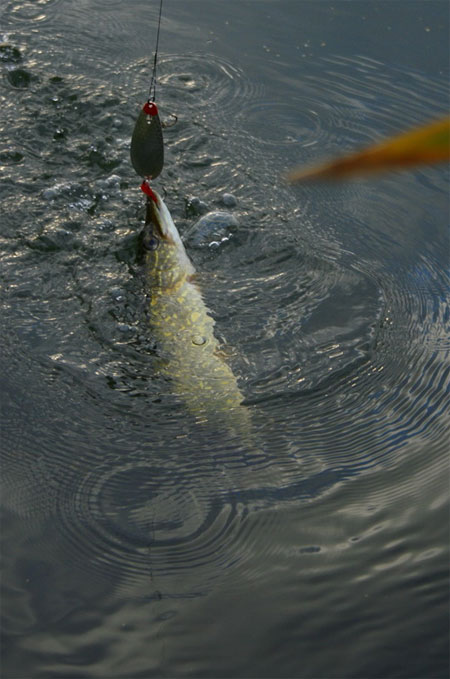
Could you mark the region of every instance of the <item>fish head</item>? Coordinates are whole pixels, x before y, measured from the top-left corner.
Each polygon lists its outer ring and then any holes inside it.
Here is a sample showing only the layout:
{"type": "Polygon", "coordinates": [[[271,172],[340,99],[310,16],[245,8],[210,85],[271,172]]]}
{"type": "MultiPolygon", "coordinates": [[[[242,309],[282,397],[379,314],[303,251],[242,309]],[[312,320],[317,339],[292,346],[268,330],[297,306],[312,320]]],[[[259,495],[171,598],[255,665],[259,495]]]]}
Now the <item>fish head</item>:
{"type": "Polygon", "coordinates": [[[144,231],[143,244],[146,251],[145,257],[147,273],[150,279],[151,286],[166,290],[172,289],[184,278],[192,276],[195,270],[187,254],[180,236],[167,207],[160,195],[155,190],[153,192],[155,199],[148,199],[146,221],[144,231]]]}

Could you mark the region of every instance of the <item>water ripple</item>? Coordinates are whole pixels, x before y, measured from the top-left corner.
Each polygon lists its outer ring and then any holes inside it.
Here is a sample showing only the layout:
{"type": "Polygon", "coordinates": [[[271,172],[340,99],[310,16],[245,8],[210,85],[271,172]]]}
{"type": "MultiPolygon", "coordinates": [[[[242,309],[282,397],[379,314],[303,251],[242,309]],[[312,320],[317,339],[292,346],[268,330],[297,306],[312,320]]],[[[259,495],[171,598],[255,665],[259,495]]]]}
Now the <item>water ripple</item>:
{"type": "Polygon", "coordinates": [[[32,22],[36,22],[40,25],[54,21],[56,16],[57,6],[61,4],[61,0],[39,0],[35,1],[29,0],[18,1],[13,0],[8,2],[2,11],[2,18],[5,24],[15,27],[16,23],[20,26],[32,22]]]}
{"type": "Polygon", "coordinates": [[[233,507],[201,496],[186,471],[160,467],[147,463],[128,463],[117,466],[107,465],[104,469],[94,468],[72,492],[64,496],[58,510],[58,517],[63,529],[63,538],[70,553],[81,562],[89,558],[89,568],[116,578],[119,571],[122,575],[121,588],[142,578],[159,578],[207,566],[226,566],[229,560],[229,544],[233,539],[239,520],[233,507]]]}
{"type": "Polygon", "coordinates": [[[362,56],[351,57],[329,56],[319,58],[310,66],[307,74],[299,73],[298,79],[280,76],[293,88],[289,100],[282,99],[272,100],[269,93],[263,93],[264,97],[258,97],[256,92],[246,99],[244,91],[242,105],[237,116],[238,125],[255,140],[266,145],[294,150],[305,159],[321,157],[326,149],[329,154],[369,144],[378,138],[422,122],[424,117],[431,118],[445,113],[440,102],[446,99],[445,87],[438,81],[414,72],[386,68],[385,64],[362,56]],[[389,105],[386,106],[385,92],[389,90],[389,105]]]}

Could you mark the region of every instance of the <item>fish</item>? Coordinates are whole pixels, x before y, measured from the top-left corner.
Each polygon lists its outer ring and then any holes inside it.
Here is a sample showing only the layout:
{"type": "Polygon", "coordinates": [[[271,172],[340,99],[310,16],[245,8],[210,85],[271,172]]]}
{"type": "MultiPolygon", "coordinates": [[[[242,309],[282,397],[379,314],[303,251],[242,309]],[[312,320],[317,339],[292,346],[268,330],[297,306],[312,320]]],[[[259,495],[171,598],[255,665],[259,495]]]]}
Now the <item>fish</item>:
{"type": "Polygon", "coordinates": [[[159,194],[153,190],[153,199],[148,199],[143,241],[145,252],[144,259],[146,288],[149,299],[148,311],[150,323],[160,359],[160,370],[169,380],[172,390],[184,403],[187,409],[200,422],[230,429],[240,434],[248,434],[251,427],[249,409],[243,403],[244,398],[234,374],[220,349],[219,342],[214,333],[215,322],[205,303],[196,279],[196,272],[167,207],[159,194]]]}

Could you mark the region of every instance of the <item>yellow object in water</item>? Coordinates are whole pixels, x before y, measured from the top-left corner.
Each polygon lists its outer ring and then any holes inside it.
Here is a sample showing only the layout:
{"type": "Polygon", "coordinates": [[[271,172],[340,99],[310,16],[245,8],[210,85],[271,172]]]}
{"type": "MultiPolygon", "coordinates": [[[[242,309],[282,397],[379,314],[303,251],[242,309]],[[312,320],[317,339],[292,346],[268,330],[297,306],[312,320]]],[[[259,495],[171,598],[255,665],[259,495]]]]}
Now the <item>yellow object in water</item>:
{"type": "Polygon", "coordinates": [[[362,176],[372,173],[411,168],[443,162],[448,162],[450,158],[450,117],[446,117],[400,134],[383,141],[361,151],[352,153],[336,159],[310,167],[293,169],[287,176],[287,180],[291,183],[313,180],[336,180],[362,176]]]}
{"type": "Polygon", "coordinates": [[[188,409],[200,421],[207,422],[234,429],[241,434],[249,432],[249,411],[242,403],[243,397],[232,370],[220,355],[218,341],[214,335],[214,322],[202,298],[201,293],[194,280],[195,269],[186,252],[177,229],[163,200],[155,191],[157,202],[149,199],[147,209],[146,228],[152,231],[144,236],[147,291],[150,296],[150,321],[161,360],[161,371],[170,379],[173,392],[184,401],[188,409]]]}

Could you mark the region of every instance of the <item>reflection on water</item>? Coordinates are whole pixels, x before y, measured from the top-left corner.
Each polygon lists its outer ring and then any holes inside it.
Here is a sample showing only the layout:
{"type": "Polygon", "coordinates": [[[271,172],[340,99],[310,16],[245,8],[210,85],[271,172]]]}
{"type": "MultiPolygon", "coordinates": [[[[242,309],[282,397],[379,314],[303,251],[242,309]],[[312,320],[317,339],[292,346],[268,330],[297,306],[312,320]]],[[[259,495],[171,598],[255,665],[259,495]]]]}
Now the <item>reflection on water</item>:
{"type": "Polygon", "coordinates": [[[129,137],[148,74],[148,35],[137,31],[135,43],[115,52],[105,45],[138,24],[141,12],[151,25],[157,8],[133,2],[134,13],[124,14],[119,3],[66,6],[59,2],[7,3],[4,15],[9,32],[0,53],[3,80],[1,165],[2,361],[3,388],[2,447],[7,655],[7,676],[124,676],[187,676],[300,676],[332,676],[338,665],[346,676],[413,676],[443,676],[446,566],[445,509],[448,248],[443,216],[448,206],[444,169],[338,188],[290,189],[279,180],[286,167],[344,147],[351,148],[439,112],[447,95],[443,78],[392,65],[372,56],[323,52],[301,65],[266,50],[246,62],[223,55],[214,35],[203,50],[185,48],[192,27],[181,7],[176,17],[169,8],[164,29],[180,49],[160,55],[162,117],[177,113],[178,124],[166,130],[165,199],[181,232],[189,234],[202,211],[224,210],[223,193],[233,193],[233,231],[221,241],[209,234],[189,249],[219,336],[251,413],[254,437],[250,442],[196,424],[158,370],[158,350],[148,323],[138,243],[144,213],[128,155],[129,137]],[[92,16],[101,16],[105,42],[93,37],[92,16]],[[436,673],[421,650],[431,648],[436,673]],[[387,643],[385,629],[397,639],[395,649],[387,643]],[[410,663],[397,665],[413,648],[410,663]],[[329,653],[317,652],[318,638],[329,653]]]}

